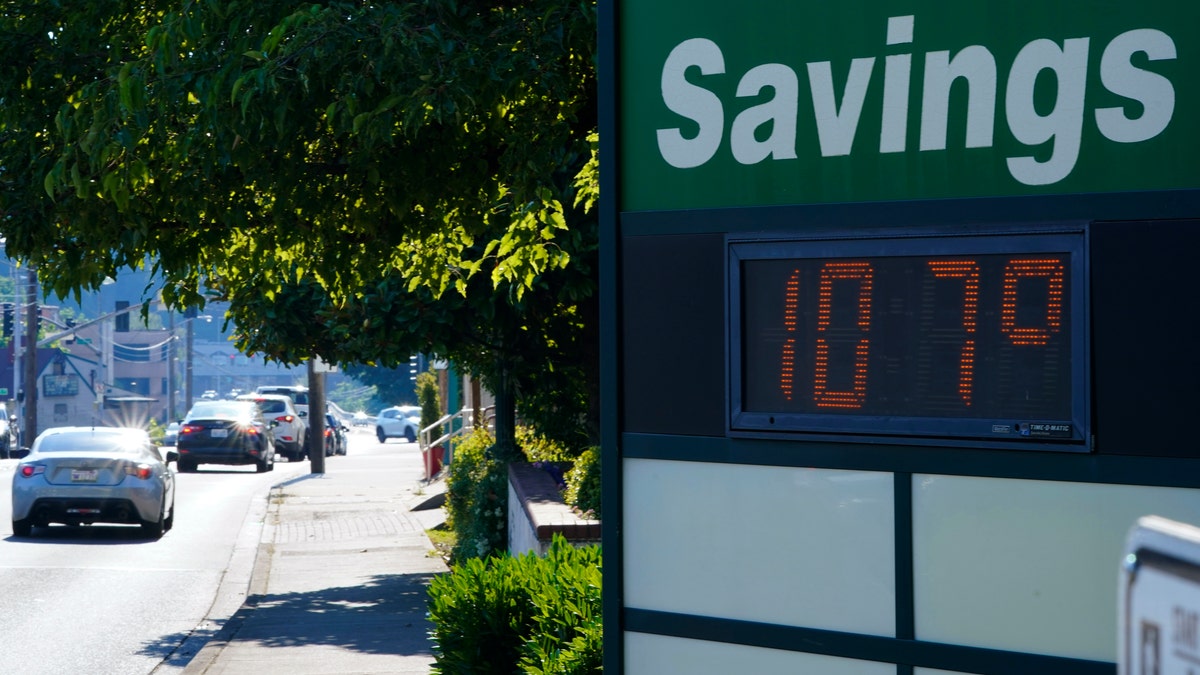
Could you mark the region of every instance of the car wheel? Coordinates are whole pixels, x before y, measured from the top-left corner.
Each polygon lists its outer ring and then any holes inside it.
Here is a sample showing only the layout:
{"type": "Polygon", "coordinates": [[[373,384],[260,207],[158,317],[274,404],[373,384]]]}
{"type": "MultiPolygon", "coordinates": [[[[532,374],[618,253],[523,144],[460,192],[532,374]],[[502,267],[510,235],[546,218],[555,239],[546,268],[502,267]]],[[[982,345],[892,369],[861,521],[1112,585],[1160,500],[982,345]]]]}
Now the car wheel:
{"type": "Polygon", "coordinates": [[[376,427],[376,435],[380,443],[386,443],[387,437],[382,427],[376,427]]]}
{"type": "Polygon", "coordinates": [[[169,514],[164,520],[164,528],[166,532],[172,529],[174,524],[175,510],[174,501],[171,506],[169,514]]]}
{"type": "Polygon", "coordinates": [[[14,519],[12,522],[12,526],[13,534],[18,537],[30,537],[32,533],[32,523],[30,519],[14,519]]]}
{"type": "Polygon", "coordinates": [[[196,471],[197,466],[195,462],[191,460],[186,460],[181,458],[177,462],[177,472],[182,473],[191,473],[196,471]]]}
{"type": "Polygon", "coordinates": [[[256,472],[261,473],[267,472],[269,469],[268,463],[265,459],[263,460],[256,461],[256,472]]]}
{"type": "Polygon", "coordinates": [[[141,529],[143,533],[147,538],[158,539],[162,537],[166,530],[166,521],[165,514],[160,511],[159,518],[155,521],[142,521],[141,525],[141,529]]]}

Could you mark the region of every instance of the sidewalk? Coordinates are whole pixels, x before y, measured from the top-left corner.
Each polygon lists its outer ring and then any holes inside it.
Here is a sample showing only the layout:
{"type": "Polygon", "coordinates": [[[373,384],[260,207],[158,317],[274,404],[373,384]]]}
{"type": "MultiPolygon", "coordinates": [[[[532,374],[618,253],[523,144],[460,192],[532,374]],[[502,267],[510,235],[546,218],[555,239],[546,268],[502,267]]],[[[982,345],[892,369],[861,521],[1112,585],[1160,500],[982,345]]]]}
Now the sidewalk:
{"type": "Polygon", "coordinates": [[[424,675],[430,673],[433,661],[426,610],[426,585],[433,575],[447,571],[424,532],[444,520],[441,509],[413,509],[435,500],[444,490],[439,482],[422,487],[421,455],[414,444],[388,444],[395,454],[326,458],[325,473],[304,475],[272,489],[245,603],[187,665],[185,675],[365,674],[424,675]]]}

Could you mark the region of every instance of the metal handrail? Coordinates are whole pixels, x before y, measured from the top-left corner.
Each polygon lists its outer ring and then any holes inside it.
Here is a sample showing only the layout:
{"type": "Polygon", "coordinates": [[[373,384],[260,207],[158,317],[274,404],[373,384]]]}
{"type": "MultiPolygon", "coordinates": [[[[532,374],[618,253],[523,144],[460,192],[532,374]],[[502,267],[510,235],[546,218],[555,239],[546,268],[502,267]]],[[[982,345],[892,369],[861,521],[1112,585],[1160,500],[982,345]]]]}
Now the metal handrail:
{"type": "MultiPolygon", "coordinates": [[[[445,455],[443,459],[443,465],[448,465],[452,459],[453,449],[453,439],[475,429],[473,408],[464,408],[459,411],[445,415],[432,424],[420,430],[418,434],[419,446],[423,454],[429,448],[445,444],[445,455]],[[433,430],[449,424],[450,430],[436,439],[430,439],[433,430]],[[462,423],[456,426],[451,423],[459,419],[462,423]]],[[[481,410],[485,427],[490,419],[494,419],[494,406],[487,406],[481,410]]],[[[427,458],[426,463],[426,480],[432,479],[430,462],[427,458]]]]}

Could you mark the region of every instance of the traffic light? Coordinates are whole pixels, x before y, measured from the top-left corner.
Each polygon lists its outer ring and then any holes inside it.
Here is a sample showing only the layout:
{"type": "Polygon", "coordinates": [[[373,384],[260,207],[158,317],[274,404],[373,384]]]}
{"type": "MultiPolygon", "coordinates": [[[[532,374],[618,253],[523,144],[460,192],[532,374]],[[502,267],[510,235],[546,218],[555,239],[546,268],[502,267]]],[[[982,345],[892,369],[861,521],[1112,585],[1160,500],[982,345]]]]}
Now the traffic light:
{"type": "Polygon", "coordinates": [[[3,316],[2,325],[3,337],[6,338],[13,336],[14,308],[13,303],[3,303],[3,316]]]}

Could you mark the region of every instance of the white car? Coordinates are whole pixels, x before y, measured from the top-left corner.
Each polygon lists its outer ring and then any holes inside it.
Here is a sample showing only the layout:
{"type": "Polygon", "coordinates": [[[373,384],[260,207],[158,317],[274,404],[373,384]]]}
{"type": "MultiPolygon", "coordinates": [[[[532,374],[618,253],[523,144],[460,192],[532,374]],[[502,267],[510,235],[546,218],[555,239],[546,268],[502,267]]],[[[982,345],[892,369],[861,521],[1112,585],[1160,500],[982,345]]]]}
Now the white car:
{"type": "Polygon", "coordinates": [[[16,537],[29,537],[34,528],[59,523],[75,526],[99,522],[137,524],[148,537],[156,540],[172,527],[175,513],[175,474],[166,463],[179,459],[176,451],[167,451],[165,455],[152,443],[147,432],[141,429],[106,427],[59,427],[45,430],[35,440],[29,453],[14,469],[12,481],[12,531],[16,537]]]}
{"type": "Polygon", "coordinates": [[[242,394],[235,400],[246,400],[256,402],[268,424],[272,424],[276,450],[277,454],[287,457],[289,461],[302,461],[307,453],[306,441],[308,434],[307,419],[298,412],[290,397],[280,394],[242,394]]]}
{"type": "Polygon", "coordinates": [[[254,393],[259,394],[282,395],[290,398],[294,407],[305,424],[305,433],[302,446],[304,455],[311,456],[312,447],[308,432],[310,426],[308,420],[309,411],[308,396],[308,387],[296,385],[263,385],[257,387],[254,393]]]}
{"type": "Polygon", "coordinates": [[[419,429],[419,422],[420,408],[416,406],[396,406],[384,409],[376,416],[376,435],[380,443],[385,443],[388,438],[403,438],[410,442],[415,442],[419,429]]]}

